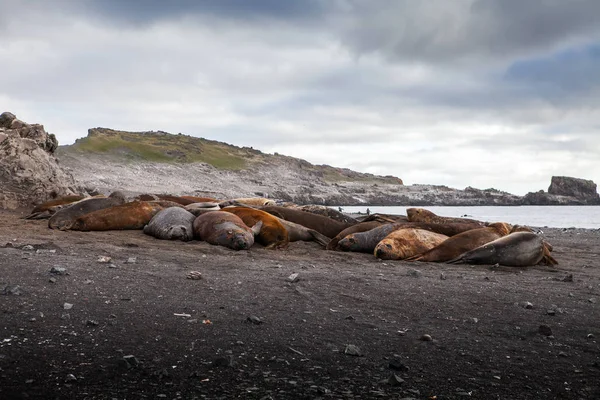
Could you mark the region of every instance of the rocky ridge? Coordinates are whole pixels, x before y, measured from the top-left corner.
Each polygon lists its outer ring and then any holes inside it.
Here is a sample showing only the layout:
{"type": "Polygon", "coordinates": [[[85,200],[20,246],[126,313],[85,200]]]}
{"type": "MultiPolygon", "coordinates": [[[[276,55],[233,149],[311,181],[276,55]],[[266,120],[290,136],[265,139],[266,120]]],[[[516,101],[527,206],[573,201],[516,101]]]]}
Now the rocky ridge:
{"type": "Polygon", "coordinates": [[[15,209],[21,207],[28,207],[36,203],[42,202],[55,197],[74,193],[79,190],[72,176],[60,167],[54,153],[58,146],[57,138],[52,134],[48,134],[40,124],[29,124],[17,119],[15,115],[9,112],[5,112],[0,115],[0,189],[0,209],[15,209]]]}

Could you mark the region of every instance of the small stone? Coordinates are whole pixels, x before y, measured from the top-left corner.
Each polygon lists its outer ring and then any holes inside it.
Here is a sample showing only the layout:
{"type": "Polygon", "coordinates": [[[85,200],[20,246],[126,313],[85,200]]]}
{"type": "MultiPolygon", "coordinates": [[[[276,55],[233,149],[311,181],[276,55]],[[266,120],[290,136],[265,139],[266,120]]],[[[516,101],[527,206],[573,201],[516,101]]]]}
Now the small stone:
{"type": "Polygon", "coordinates": [[[136,367],[140,364],[139,360],[133,355],[125,355],[120,359],[119,363],[123,366],[128,369],[136,367]]]}
{"type": "Polygon", "coordinates": [[[35,248],[31,245],[26,245],[22,247],[22,250],[27,251],[33,251],[34,249],[35,248]]]}
{"type": "Polygon", "coordinates": [[[190,271],[186,276],[187,279],[196,280],[201,280],[202,278],[202,273],[198,271],[190,271]]]}
{"type": "Polygon", "coordinates": [[[568,357],[568,354],[562,351],[561,351],[557,354],[561,357],[568,357]]]}
{"type": "Polygon", "coordinates": [[[533,308],[533,304],[530,302],[525,302],[524,304],[524,308],[528,309],[532,309],[533,308]]]}
{"type": "Polygon", "coordinates": [[[22,293],[21,287],[18,285],[6,285],[0,290],[0,294],[9,295],[21,295],[22,293]]]}
{"type": "Polygon", "coordinates": [[[573,282],[573,274],[569,274],[565,276],[562,280],[564,282],[573,282]]]}
{"type": "Polygon", "coordinates": [[[49,272],[53,274],[60,275],[68,275],[66,268],[62,267],[52,267],[49,272]]]}
{"type": "Polygon", "coordinates": [[[595,336],[591,333],[590,333],[585,337],[588,339],[593,339],[594,337],[595,336]]]}
{"type": "Polygon", "coordinates": [[[596,299],[595,298],[591,298],[587,300],[589,301],[588,302],[593,304],[596,303],[596,299]]]}
{"type": "Polygon", "coordinates": [[[408,369],[409,368],[405,365],[403,363],[400,359],[396,358],[390,360],[388,366],[391,369],[397,371],[407,371],[408,369]]]}
{"type": "Polygon", "coordinates": [[[220,357],[214,360],[212,364],[213,366],[218,367],[229,367],[233,366],[234,362],[233,355],[225,355],[227,356],[220,357]]]}
{"type": "Polygon", "coordinates": [[[422,272],[420,270],[414,269],[410,269],[407,274],[409,276],[416,278],[418,278],[422,276],[422,272]]]}
{"type": "Polygon", "coordinates": [[[446,275],[442,272],[440,275],[440,280],[445,280],[447,279],[446,275]]]}
{"type": "Polygon", "coordinates": [[[431,335],[427,334],[425,334],[420,337],[421,342],[422,341],[431,341],[433,340],[431,335]]]}
{"type": "Polygon", "coordinates": [[[68,303],[65,302],[63,305],[63,309],[68,310],[72,309],[73,305],[74,304],[68,303]]]}
{"type": "Polygon", "coordinates": [[[253,324],[262,324],[263,322],[259,317],[252,315],[254,316],[252,316],[247,317],[247,321],[253,324]]]}
{"type": "Polygon", "coordinates": [[[92,280],[88,279],[87,279],[82,283],[87,284],[92,284],[93,282],[92,280]]]}
{"type": "Polygon", "coordinates": [[[355,320],[355,318],[351,315],[349,315],[344,318],[347,320],[355,320]]]}
{"type": "Polygon", "coordinates": [[[352,356],[354,356],[359,357],[363,355],[359,347],[356,346],[351,344],[347,344],[343,353],[352,356]]]}
{"type": "Polygon", "coordinates": [[[77,378],[72,374],[68,374],[65,379],[65,382],[72,382],[77,381],[77,378]]]}
{"type": "Polygon", "coordinates": [[[299,280],[298,275],[299,277],[299,273],[293,273],[289,276],[288,276],[286,280],[289,282],[293,283],[298,281],[299,280]]]}
{"type": "Polygon", "coordinates": [[[548,336],[552,336],[552,333],[553,335],[551,328],[547,325],[543,324],[539,326],[538,331],[541,335],[548,336]]]}
{"type": "Polygon", "coordinates": [[[109,268],[115,269],[119,267],[117,265],[113,263],[109,263],[108,265],[108,269],[109,268]]]}
{"type": "Polygon", "coordinates": [[[86,322],[86,326],[91,326],[89,327],[97,326],[100,324],[97,321],[93,320],[87,320],[86,322]]]}
{"type": "Polygon", "coordinates": [[[129,257],[126,262],[128,264],[135,264],[137,262],[137,258],[135,257],[129,257]]]}
{"type": "Polygon", "coordinates": [[[399,386],[403,384],[404,382],[404,380],[397,375],[392,373],[389,378],[387,383],[393,386],[399,386]]]}
{"type": "Polygon", "coordinates": [[[49,280],[50,283],[56,283],[57,281],[57,279],[53,277],[50,277],[49,280]]]}
{"type": "Polygon", "coordinates": [[[107,256],[99,256],[97,260],[97,262],[102,263],[109,263],[112,259],[111,257],[107,256]]]}
{"type": "Polygon", "coordinates": [[[556,315],[556,310],[552,309],[548,309],[550,310],[547,310],[547,315],[553,316],[556,315]]]}
{"type": "Polygon", "coordinates": [[[475,318],[475,317],[471,319],[473,323],[478,323],[478,318],[475,318]]]}

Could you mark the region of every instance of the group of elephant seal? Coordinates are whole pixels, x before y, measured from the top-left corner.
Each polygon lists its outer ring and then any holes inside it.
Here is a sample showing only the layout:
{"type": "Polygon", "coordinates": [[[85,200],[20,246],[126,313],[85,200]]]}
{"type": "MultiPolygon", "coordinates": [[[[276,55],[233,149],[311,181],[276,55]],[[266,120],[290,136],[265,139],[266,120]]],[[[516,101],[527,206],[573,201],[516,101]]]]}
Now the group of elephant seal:
{"type": "Polygon", "coordinates": [[[87,198],[79,195],[57,199],[36,206],[30,215],[34,216],[49,212],[54,213],[47,222],[50,228],[62,230],[96,231],[130,229],[143,229],[144,233],[160,239],[187,241],[197,239],[236,250],[249,249],[256,241],[267,248],[280,249],[295,241],[315,241],[330,250],[364,252],[370,252],[380,259],[395,260],[481,264],[499,264],[511,266],[524,266],[542,263],[553,265],[558,264],[550,253],[553,247],[529,228],[502,222],[490,223],[467,218],[444,217],[422,208],[407,208],[407,216],[371,215],[362,222],[329,207],[321,206],[299,206],[292,204],[277,206],[273,200],[264,198],[239,198],[223,201],[208,197],[143,194],[128,203],[123,192],[115,191],[109,196],[87,198]]]}

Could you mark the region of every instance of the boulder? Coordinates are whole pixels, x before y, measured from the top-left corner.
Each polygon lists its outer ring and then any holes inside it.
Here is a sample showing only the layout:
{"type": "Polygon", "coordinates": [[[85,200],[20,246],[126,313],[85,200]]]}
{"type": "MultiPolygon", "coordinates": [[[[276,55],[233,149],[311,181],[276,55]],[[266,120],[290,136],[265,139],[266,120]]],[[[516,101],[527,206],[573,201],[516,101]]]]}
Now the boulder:
{"type": "Polygon", "coordinates": [[[552,195],[572,197],[580,201],[584,204],[600,204],[600,196],[597,191],[597,186],[593,181],[589,180],[562,176],[552,176],[551,183],[547,193],[552,195]]]}
{"type": "Polygon", "coordinates": [[[40,124],[29,124],[17,119],[15,115],[9,112],[5,112],[0,115],[0,189],[0,209],[14,209],[22,207],[28,207],[57,197],[76,193],[78,189],[73,177],[59,166],[54,154],[58,144],[56,137],[52,134],[48,134],[40,124]]]}

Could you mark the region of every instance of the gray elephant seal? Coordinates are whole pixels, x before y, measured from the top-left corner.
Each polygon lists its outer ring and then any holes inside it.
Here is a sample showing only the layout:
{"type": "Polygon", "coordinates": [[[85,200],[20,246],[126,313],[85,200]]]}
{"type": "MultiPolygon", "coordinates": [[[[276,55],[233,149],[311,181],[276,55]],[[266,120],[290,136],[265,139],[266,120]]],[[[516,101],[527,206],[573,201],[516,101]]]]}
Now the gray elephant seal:
{"type": "Polygon", "coordinates": [[[176,240],[189,241],[193,239],[193,229],[192,224],[196,216],[183,208],[177,207],[169,207],[158,212],[143,229],[144,233],[159,239],[168,240],[176,240]]]}
{"type": "Polygon", "coordinates": [[[498,264],[506,266],[524,267],[536,265],[542,262],[550,265],[554,265],[558,264],[554,258],[550,255],[551,246],[546,243],[542,237],[534,233],[528,232],[515,232],[488,243],[473,250],[464,253],[455,259],[448,261],[448,263],[455,264],[465,263],[470,264],[485,264],[489,265],[498,264]]]}
{"type": "Polygon", "coordinates": [[[58,211],[49,219],[48,224],[49,228],[54,229],[65,230],[70,229],[71,225],[80,217],[86,214],[96,211],[124,204],[125,202],[125,195],[119,191],[115,191],[107,198],[93,198],[82,200],[66,208],[64,208],[58,211]]]}

